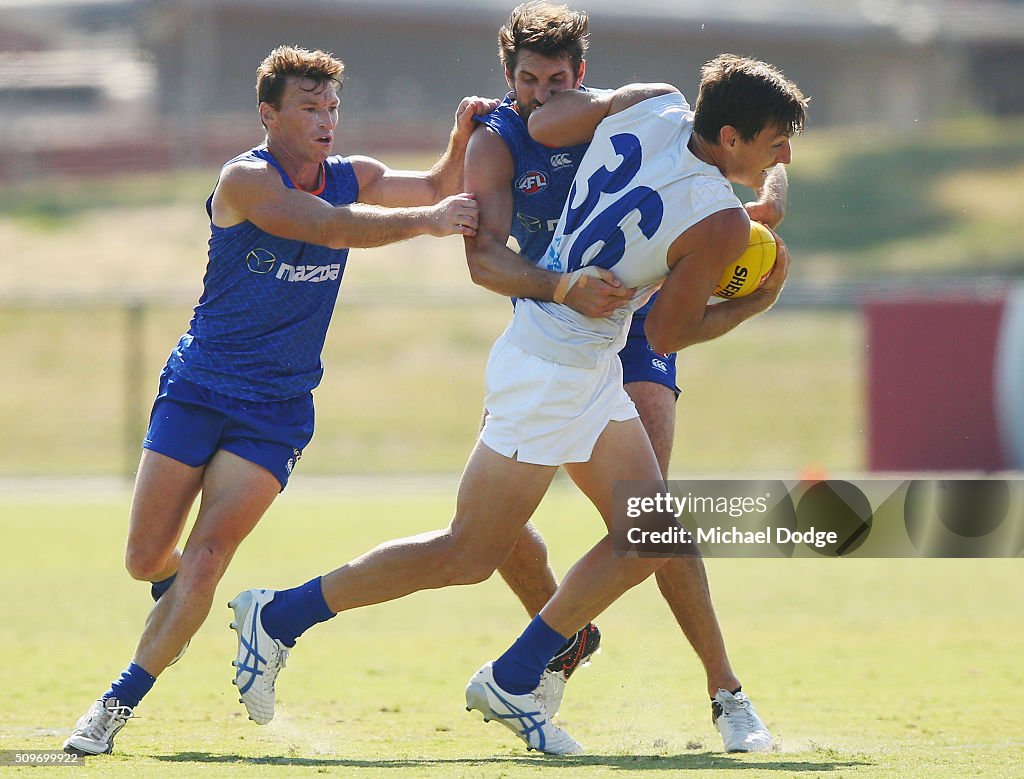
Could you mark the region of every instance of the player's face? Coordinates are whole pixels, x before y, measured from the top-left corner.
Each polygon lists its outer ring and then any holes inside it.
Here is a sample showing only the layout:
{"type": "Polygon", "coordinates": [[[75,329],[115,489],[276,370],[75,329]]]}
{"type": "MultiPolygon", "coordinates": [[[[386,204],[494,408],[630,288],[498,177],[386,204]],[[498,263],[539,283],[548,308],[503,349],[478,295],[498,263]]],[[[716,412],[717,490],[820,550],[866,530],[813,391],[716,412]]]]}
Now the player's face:
{"type": "Polygon", "coordinates": [[[737,176],[733,180],[757,190],[763,183],[768,172],[778,164],[790,164],[792,157],[791,139],[788,134],[781,132],[777,128],[767,127],[749,141],[737,140],[734,162],[737,176]]]}
{"type": "Polygon", "coordinates": [[[544,104],[551,95],[567,89],[577,89],[581,85],[585,69],[585,63],[581,62],[578,74],[574,69],[568,57],[549,57],[528,49],[521,49],[514,73],[506,70],[506,78],[510,87],[514,91],[518,111],[524,120],[528,119],[532,110],[544,104]]]}
{"type": "Polygon", "coordinates": [[[310,79],[292,77],[287,80],[279,109],[265,104],[260,105],[261,114],[272,144],[287,149],[290,154],[304,162],[323,162],[331,153],[338,121],[339,101],[335,85],[329,82],[318,86],[310,79]]]}

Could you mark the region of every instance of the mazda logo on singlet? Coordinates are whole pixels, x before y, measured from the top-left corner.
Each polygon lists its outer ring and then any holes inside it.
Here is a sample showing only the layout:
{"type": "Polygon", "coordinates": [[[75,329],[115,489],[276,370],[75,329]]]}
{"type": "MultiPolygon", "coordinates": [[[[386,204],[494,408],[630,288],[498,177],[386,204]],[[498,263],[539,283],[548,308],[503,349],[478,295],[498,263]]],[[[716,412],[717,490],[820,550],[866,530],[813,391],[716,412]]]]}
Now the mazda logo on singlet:
{"type": "Polygon", "coordinates": [[[249,252],[246,258],[246,263],[249,270],[254,273],[261,274],[269,273],[274,267],[277,260],[276,256],[267,250],[260,248],[255,248],[249,252]]]}

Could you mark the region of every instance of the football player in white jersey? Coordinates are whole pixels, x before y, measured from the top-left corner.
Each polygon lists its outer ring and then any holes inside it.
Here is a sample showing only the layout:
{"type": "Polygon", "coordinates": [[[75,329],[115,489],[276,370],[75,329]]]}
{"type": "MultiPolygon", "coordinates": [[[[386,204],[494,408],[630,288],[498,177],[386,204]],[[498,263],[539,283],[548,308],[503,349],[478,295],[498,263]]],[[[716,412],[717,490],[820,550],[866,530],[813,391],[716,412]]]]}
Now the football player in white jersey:
{"type": "MultiPolygon", "coordinates": [[[[588,13],[553,3],[528,1],[514,8],[499,33],[499,54],[511,92],[494,113],[478,118],[485,128],[473,134],[466,152],[466,178],[480,207],[480,226],[475,237],[466,240],[466,259],[475,283],[505,296],[551,302],[561,273],[547,268],[542,261],[551,242],[574,175],[586,150],[586,144],[553,149],[530,138],[526,126],[530,113],[558,91],[583,88],[589,32],[588,13]],[[525,188],[521,183],[532,174],[542,178],[543,187],[525,188]],[[510,232],[518,245],[518,252],[508,245],[510,232]]],[[[656,573],[657,585],[705,671],[705,684],[712,699],[721,690],[739,691],[741,679],[733,670],[715,611],[705,567],[700,557],[674,559],[656,573]]],[[[675,354],[654,354],[642,333],[650,302],[634,314],[626,346],[618,355],[623,364],[623,385],[637,409],[663,474],[667,479],[674,440],[677,393],[675,354]]],[[[548,554],[543,538],[528,524],[499,571],[533,617],[550,599],[559,583],[547,565],[548,554]]],[[[624,304],[632,290],[589,276],[586,285],[574,285],[565,298],[565,305],[590,316],[602,317],[624,304]]],[[[758,202],[743,204],[750,217],[774,228],[783,217],[786,179],[784,165],[776,165],[758,191],[758,202]]],[[[550,714],[555,716],[570,668],[557,653],[542,681],[550,714]]],[[[583,662],[591,646],[567,654],[571,662],[583,662]]],[[[573,641],[574,648],[582,637],[601,636],[592,624],[573,641]]],[[[602,268],[603,278],[614,280],[614,273],[602,268]]]]}
{"type": "MultiPolygon", "coordinates": [[[[547,488],[555,464],[563,464],[613,529],[615,482],[636,482],[635,499],[655,498],[666,489],[647,436],[619,382],[615,355],[630,319],[619,310],[605,318],[586,318],[563,304],[568,289],[600,268],[612,270],[625,286],[638,289],[630,308],[636,308],[660,286],[659,296],[647,318],[646,333],[653,349],[666,353],[718,337],[775,303],[788,273],[788,252],[780,239],[777,266],[762,288],[746,297],[711,306],[707,302],[724,269],[746,249],[750,222],[729,182],[758,188],[770,168],[791,162],[791,137],[803,129],[807,102],[797,87],[766,63],[723,54],[705,65],[694,113],[671,85],[632,85],[607,94],[562,90],[531,113],[530,134],[545,145],[564,146],[591,141],[548,253],[548,267],[564,273],[553,302],[523,301],[493,350],[488,366],[486,406],[490,414],[466,474],[481,471],[475,493],[486,495],[498,483],[525,501],[547,488]]],[[[547,659],[561,641],[667,562],[665,557],[616,556],[609,533],[574,565],[552,598],[505,654],[478,670],[467,687],[467,705],[508,726],[531,747],[556,754],[580,751],[579,744],[552,723],[534,691],[547,659]]],[[[771,740],[744,693],[722,690],[715,695],[715,718],[729,752],[768,749],[771,740]]],[[[475,495],[460,496],[460,505],[468,515],[475,495]]]]}
{"type": "MultiPolygon", "coordinates": [[[[513,298],[552,301],[561,273],[540,262],[551,242],[574,175],[587,145],[553,149],[530,139],[526,124],[532,111],[558,92],[583,88],[589,30],[587,13],[548,2],[529,2],[515,7],[498,34],[500,59],[511,91],[495,112],[477,119],[486,126],[471,137],[466,156],[466,182],[480,206],[480,226],[476,236],[466,240],[467,263],[475,283],[513,298]],[[521,185],[531,173],[541,178],[543,187],[527,189],[521,185]],[[510,232],[518,244],[518,252],[508,245],[510,232]]],[[[702,557],[675,558],[656,572],[658,587],[704,668],[706,688],[712,700],[720,689],[738,693],[742,680],[733,669],[716,615],[702,557]]],[[[676,407],[676,355],[655,355],[643,335],[646,312],[653,300],[634,314],[626,345],[618,354],[623,366],[623,386],[636,407],[666,480],[673,447],[676,407]]],[[[529,524],[499,571],[534,617],[557,588],[557,581],[546,565],[547,551],[540,534],[529,524]]],[[[631,289],[589,276],[585,285],[575,284],[566,295],[565,306],[592,317],[603,317],[625,303],[631,289]]],[[[757,191],[758,201],[744,204],[749,217],[776,228],[785,213],[786,165],[776,164],[757,191]]],[[[542,687],[550,715],[555,716],[569,673],[557,671],[543,675],[542,687]]],[[[591,624],[576,636],[600,635],[591,624]]],[[[564,664],[559,653],[547,670],[564,664]]],[[[569,654],[573,660],[583,660],[585,650],[569,654]]],[[[615,280],[612,271],[601,268],[604,279],[615,280]]]]}

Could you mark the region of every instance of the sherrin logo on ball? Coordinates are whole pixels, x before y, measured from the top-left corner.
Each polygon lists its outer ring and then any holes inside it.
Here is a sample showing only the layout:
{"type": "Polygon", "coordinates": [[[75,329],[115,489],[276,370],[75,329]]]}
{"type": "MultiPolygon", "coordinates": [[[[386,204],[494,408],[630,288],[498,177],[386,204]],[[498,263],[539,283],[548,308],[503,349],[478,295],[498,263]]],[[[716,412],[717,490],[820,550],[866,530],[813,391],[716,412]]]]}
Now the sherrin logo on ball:
{"type": "Polygon", "coordinates": [[[777,248],[774,237],[769,229],[760,223],[751,221],[750,237],[747,249],[736,261],[728,266],[713,291],[714,296],[729,299],[746,296],[760,287],[767,278],[775,264],[777,248]]]}

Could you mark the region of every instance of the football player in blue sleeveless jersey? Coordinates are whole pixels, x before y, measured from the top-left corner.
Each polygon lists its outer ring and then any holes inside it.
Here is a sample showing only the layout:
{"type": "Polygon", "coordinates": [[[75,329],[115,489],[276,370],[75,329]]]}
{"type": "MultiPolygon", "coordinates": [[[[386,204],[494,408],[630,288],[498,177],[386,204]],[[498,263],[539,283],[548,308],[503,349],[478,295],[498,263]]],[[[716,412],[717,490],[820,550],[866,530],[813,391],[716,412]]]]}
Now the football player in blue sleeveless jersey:
{"type": "Polygon", "coordinates": [[[320,355],[350,248],[379,246],[419,235],[475,235],[478,211],[472,196],[462,192],[464,153],[476,113],[490,111],[497,102],[469,97],[460,104],[447,150],[431,171],[396,171],[369,157],[331,155],[338,124],[343,63],[327,53],[285,46],[273,50],[257,70],[258,113],[266,131],[266,142],[226,163],[207,205],[211,228],[205,286],[188,330],[173,350],[162,373],[136,481],[127,540],[126,565],[132,577],[152,583],[154,606],[130,664],[83,716],[63,746],[69,751],[88,754],[111,752],[115,736],[158,677],[180,655],[209,612],[215,589],[236,549],[285,486],[313,432],[312,394],[322,375],[320,355]],[[201,509],[182,549],[177,547],[191,506],[201,493],[201,509]]]}

